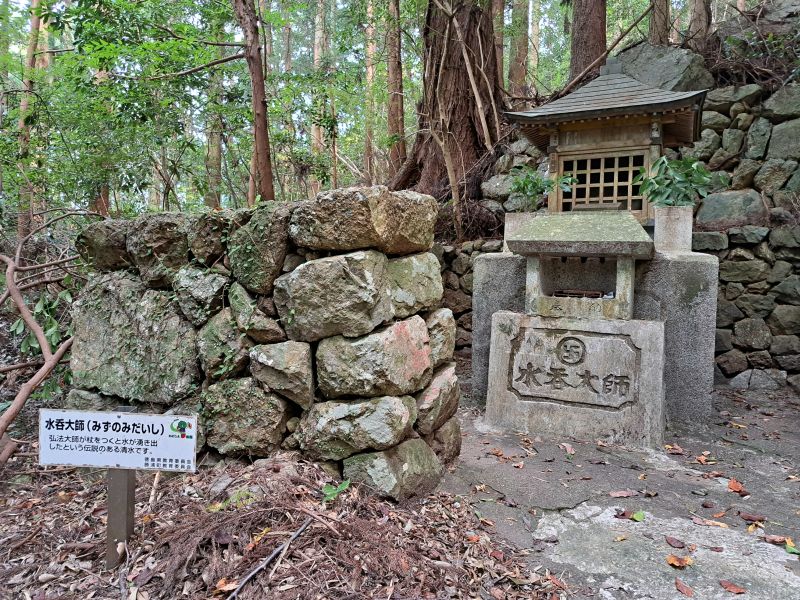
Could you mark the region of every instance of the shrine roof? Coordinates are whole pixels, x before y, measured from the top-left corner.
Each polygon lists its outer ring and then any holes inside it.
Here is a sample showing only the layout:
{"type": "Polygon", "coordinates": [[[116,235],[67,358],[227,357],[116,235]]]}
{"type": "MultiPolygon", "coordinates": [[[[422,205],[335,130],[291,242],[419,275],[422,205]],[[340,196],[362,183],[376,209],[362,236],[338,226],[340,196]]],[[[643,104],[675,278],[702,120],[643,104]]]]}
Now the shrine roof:
{"type": "Polygon", "coordinates": [[[584,256],[629,257],[640,259],[652,258],[654,250],[653,241],[635,217],[627,211],[587,211],[541,215],[531,215],[527,221],[514,226],[514,231],[507,234],[506,243],[509,250],[520,255],[549,256],[584,256]]]}
{"type": "Polygon", "coordinates": [[[597,119],[605,117],[655,113],[692,108],[696,105],[700,106],[705,96],[705,91],[676,92],[648,86],[620,72],[612,67],[611,72],[600,76],[568,95],[529,111],[511,112],[506,113],[511,120],[521,124],[536,125],[578,120],[597,119]]]}

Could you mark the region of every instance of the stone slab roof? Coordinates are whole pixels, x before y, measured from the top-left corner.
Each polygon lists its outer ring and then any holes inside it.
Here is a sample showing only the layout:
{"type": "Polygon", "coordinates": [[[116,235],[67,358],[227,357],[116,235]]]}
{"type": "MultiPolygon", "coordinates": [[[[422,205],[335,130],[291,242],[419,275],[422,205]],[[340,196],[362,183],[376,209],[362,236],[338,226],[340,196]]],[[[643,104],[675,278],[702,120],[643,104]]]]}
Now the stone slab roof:
{"type": "Polygon", "coordinates": [[[531,215],[526,223],[521,223],[505,237],[509,251],[522,255],[553,256],[579,256],[632,257],[638,259],[651,259],[654,252],[653,241],[634,216],[626,211],[607,212],[603,211],[591,212],[587,211],[544,215],[531,215]]]}

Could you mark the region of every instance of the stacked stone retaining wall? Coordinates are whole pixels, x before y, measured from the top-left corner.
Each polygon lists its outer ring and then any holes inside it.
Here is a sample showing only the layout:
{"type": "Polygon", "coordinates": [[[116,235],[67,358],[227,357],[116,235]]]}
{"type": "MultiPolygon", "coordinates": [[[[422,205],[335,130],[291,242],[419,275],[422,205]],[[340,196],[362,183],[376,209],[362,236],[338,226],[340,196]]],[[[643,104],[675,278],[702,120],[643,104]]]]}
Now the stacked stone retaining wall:
{"type": "Polygon", "coordinates": [[[438,208],[434,198],[410,192],[393,193],[378,186],[324,192],[313,202],[290,204],[271,202],[249,211],[218,211],[195,216],[172,213],[145,215],[133,221],[108,220],[90,225],[75,242],[82,255],[95,269],[72,311],[75,334],[71,363],[74,385],[66,404],[73,408],[112,409],[121,404],[137,405],[148,411],[199,414],[202,444],[224,455],[266,456],[278,449],[298,450],[305,456],[334,465],[345,477],[368,484],[380,493],[399,499],[427,492],[438,483],[444,465],[459,454],[461,437],[456,412],[460,395],[453,357],[457,327],[453,312],[441,304],[456,290],[445,288],[437,255],[431,252],[438,208]]]}

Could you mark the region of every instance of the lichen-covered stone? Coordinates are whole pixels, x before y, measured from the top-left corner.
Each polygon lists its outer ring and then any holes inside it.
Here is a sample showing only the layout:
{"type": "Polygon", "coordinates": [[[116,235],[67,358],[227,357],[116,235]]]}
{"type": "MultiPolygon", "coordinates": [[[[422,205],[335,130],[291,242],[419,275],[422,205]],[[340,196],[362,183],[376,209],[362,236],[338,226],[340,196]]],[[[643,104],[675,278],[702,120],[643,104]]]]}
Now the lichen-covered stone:
{"type": "Polygon", "coordinates": [[[771,335],[770,330],[764,320],[758,317],[744,319],[738,322],[734,326],[734,344],[741,347],[749,348],[759,350],[768,348],[771,342],[771,335]]]}
{"type": "Polygon", "coordinates": [[[455,370],[455,363],[448,363],[436,370],[428,386],[416,396],[418,415],[416,430],[423,435],[429,434],[442,426],[457,410],[460,397],[460,390],[455,370]]]}
{"type": "Polygon", "coordinates": [[[431,361],[434,368],[442,364],[451,360],[455,349],[456,323],[452,311],[448,308],[443,308],[430,312],[425,319],[429,335],[429,342],[431,350],[431,361]]]}
{"type": "Polygon", "coordinates": [[[755,225],[763,225],[768,218],[768,212],[759,193],[752,189],[721,192],[711,194],[706,197],[696,215],[696,224],[700,229],[711,230],[723,230],[733,227],[750,224],[755,225]]]}
{"type": "Polygon", "coordinates": [[[501,202],[507,201],[512,193],[513,184],[515,180],[515,176],[504,174],[498,174],[481,183],[481,190],[483,197],[501,202]]]}
{"type": "Polygon", "coordinates": [[[325,402],[316,404],[303,415],[295,435],[302,450],[314,459],[339,460],[368,449],[383,450],[399,444],[409,433],[417,415],[415,400],[409,396],[396,397],[392,396],[383,396],[371,399],[342,402],[325,402]]]}
{"type": "Polygon", "coordinates": [[[430,250],[433,243],[434,229],[439,206],[433,197],[409,191],[391,192],[384,185],[333,190],[320,193],[315,200],[297,209],[293,214],[290,229],[292,240],[297,246],[319,250],[347,251],[372,248],[391,255],[401,255],[430,250]]]}
{"type": "Polygon", "coordinates": [[[278,278],[275,285],[274,301],[282,323],[290,339],[305,341],[313,341],[336,335],[352,337],[363,335],[394,316],[387,273],[387,259],[385,255],[370,250],[312,260],[301,265],[290,273],[278,278]]]}
{"type": "Polygon", "coordinates": [[[197,337],[197,346],[202,367],[207,377],[214,379],[228,379],[236,376],[247,366],[251,344],[244,335],[239,333],[229,307],[214,315],[199,331],[197,337]]]}
{"type": "Polygon", "coordinates": [[[229,279],[215,272],[199,269],[193,266],[187,265],[178,270],[173,279],[172,286],[182,312],[195,327],[200,327],[215,313],[221,309],[223,301],[225,287],[229,279]]]}
{"type": "Polygon", "coordinates": [[[693,232],[692,237],[692,249],[695,251],[720,251],[728,248],[728,239],[726,234],[722,232],[693,232]]]}
{"type": "Polygon", "coordinates": [[[770,231],[768,227],[748,226],[742,226],[744,227],[731,228],[728,232],[729,239],[732,243],[739,244],[753,245],[761,242],[766,238],[770,231]]]}
{"type": "Polygon", "coordinates": [[[731,188],[735,190],[745,189],[751,187],[752,187],[755,175],[761,168],[761,162],[750,159],[742,159],[739,164],[734,170],[731,181],[731,188]]]}
{"type": "Polygon", "coordinates": [[[800,85],[795,83],[783,86],[774,92],[771,97],[764,102],[763,107],[764,116],[775,122],[785,121],[800,116],[800,85]]]}
{"type": "Polygon", "coordinates": [[[736,299],[735,304],[749,317],[766,317],[771,313],[775,306],[775,296],[770,295],[752,294],[743,294],[736,299]]]}
{"type": "Polygon", "coordinates": [[[620,53],[618,57],[622,65],[623,73],[637,79],[650,86],[675,91],[687,91],[708,89],[714,87],[714,78],[705,66],[703,58],[690,50],[676,47],[652,45],[644,41],[633,46],[620,53]]]}
{"type": "MultiPolygon", "coordinates": [[[[764,163],[754,177],[755,188],[768,194],[772,194],[783,186],[797,167],[797,162],[792,160],[784,160],[771,158],[764,163]]],[[[800,127],[797,133],[800,137],[800,127]]],[[[794,140],[799,146],[798,140],[794,140]]]]}
{"type": "Polygon", "coordinates": [[[768,149],[767,158],[790,160],[800,160],[800,118],[780,124],[773,127],[768,149]]]}
{"type": "Polygon", "coordinates": [[[751,283],[761,281],[767,277],[771,270],[769,264],[762,260],[754,259],[755,260],[737,261],[725,261],[720,264],[719,274],[721,281],[751,283]]]}
{"type": "Polygon", "coordinates": [[[729,126],[731,122],[730,118],[716,111],[703,111],[702,116],[702,129],[711,129],[717,132],[721,132],[729,126]]]}
{"type": "Polygon", "coordinates": [[[380,495],[392,498],[399,501],[416,496],[423,496],[433,491],[441,479],[443,468],[435,453],[423,439],[412,439],[386,451],[354,455],[344,460],[343,476],[353,482],[362,483],[380,495]]]}
{"type": "Polygon", "coordinates": [[[236,280],[248,290],[255,293],[269,295],[272,291],[274,281],[281,273],[283,264],[287,251],[289,222],[293,206],[273,201],[261,203],[248,223],[231,234],[228,244],[228,254],[232,271],[236,280]]]}
{"type": "Polygon", "coordinates": [[[136,219],[129,228],[126,243],[127,250],[139,272],[142,279],[150,288],[169,288],[175,272],[188,261],[188,244],[186,234],[186,216],[180,213],[157,213],[142,216],[136,219]]]}
{"type": "Polygon", "coordinates": [[[745,157],[748,159],[763,159],[771,136],[772,126],[767,119],[760,117],[755,119],[748,131],[746,141],[746,148],[745,157]]]}
{"type": "Polygon", "coordinates": [[[796,275],[791,275],[774,287],[772,291],[775,294],[778,301],[783,304],[800,305],[800,276],[796,275]]]}
{"type": "Polygon", "coordinates": [[[435,307],[441,301],[443,294],[443,285],[439,262],[434,254],[427,252],[394,259],[388,261],[387,272],[393,310],[396,318],[404,318],[425,310],[435,307]]]}
{"type": "Polygon", "coordinates": [[[326,398],[337,398],[345,396],[370,397],[386,395],[401,395],[410,394],[420,390],[430,381],[432,366],[428,331],[424,320],[416,315],[360,338],[350,339],[340,336],[323,339],[319,344],[316,355],[318,386],[326,398]]]}
{"type": "Polygon", "coordinates": [[[257,303],[250,295],[244,287],[234,281],[228,292],[228,299],[233,316],[239,330],[258,343],[269,344],[284,341],[287,336],[277,321],[267,316],[259,310],[257,303]]]}
{"type": "Polygon", "coordinates": [[[461,450],[462,438],[460,424],[457,416],[453,416],[443,425],[431,434],[422,437],[434,451],[442,464],[448,464],[455,460],[459,455],[461,450]]]}
{"type": "Polygon", "coordinates": [[[97,411],[114,411],[126,402],[120,398],[74,388],[67,393],[64,404],[64,408],[70,410],[97,411]]]}
{"type": "Polygon", "coordinates": [[[203,394],[204,417],[208,428],[207,444],[223,454],[243,454],[253,456],[265,456],[277,449],[284,436],[288,416],[287,402],[275,394],[270,393],[262,388],[250,377],[223,381],[210,386],[203,394]]]}
{"type": "Polygon", "coordinates": [[[312,364],[312,353],[310,344],[304,342],[288,341],[286,342],[256,346],[250,350],[250,369],[252,376],[269,390],[277,393],[291,400],[303,408],[308,409],[314,402],[314,384],[312,364]]]}
{"type": "Polygon", "coordinates": [[[227,237],[234,231],[248,222],[254,212],[250,210],[245,209],[236,211],[226,210],[216,210],[208,211],[190,218],[187,227],[187,238],[190,250],[195,259],[199,262],[209,266],[219,260],[225,252],[227,237]]]}
{"type": "Polygon", "coordinates": [[[95,269],[101,271],[111,271],[129,268],[133,263],[127,249],[127,237],[131,222],[126,220],[105,219],[101,221],[94,222],[85,227],[77,237],[75,243],[75,247],[80,256],[95,269]]]}
{"type": "Polygon", "coordinates": [[[723,130],[722,143],[722,148],[727,152],[734,155],[739,153],[745,138],[745,132],[737,129],[729,129],[731,128],[723,130]]]}
{"type": "Polygon", "coordinates": [[[160,404],[171,404],[193,392],[199,383],[199,372],[196,365],[196,334],[190,323],[182,318],[177,305],[167,292],[149,290],[135,277],[125,272],[117,272],[91,277],[73,306],[74,339],[70,364],[75,387],[136,401],[160,404]]]}
{"type": "Polygon", "coordinates": [[[752,106],[757,99],[761,96],[763,89],[758,84],[750,84],[741,86],[729,86],[710,90],[707,95],[704,105],[704,109],[716,111],[727,114],[735,103],[745,103],[752,106]]]}

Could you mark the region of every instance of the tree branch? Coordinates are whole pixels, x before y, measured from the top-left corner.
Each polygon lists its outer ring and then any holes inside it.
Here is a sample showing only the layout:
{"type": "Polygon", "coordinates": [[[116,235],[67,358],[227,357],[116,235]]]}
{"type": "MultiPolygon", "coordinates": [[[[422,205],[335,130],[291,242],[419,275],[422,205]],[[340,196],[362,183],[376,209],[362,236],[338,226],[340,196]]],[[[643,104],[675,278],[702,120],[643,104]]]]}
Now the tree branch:
{"type": "Polygon", "coordinates": [[[167,79],[184,76],[204,70],[208,68],[236,60],[245,58],[244,52],[214,60],[208,63],[182,71],[155,76],[147,77],[129,76],[117,74],[113,75],[117,78],[148,81],[154,81],[167,79]]]}
{"type": "Polygon", "coordinates": [[[165,32],[175,39],[212,46],[227,47],[245,47],[245,43],[227,42],[221,42],[199,39],[188,38],[180,35],[167,27],[156,25],[156,28],[165,32]]]}

